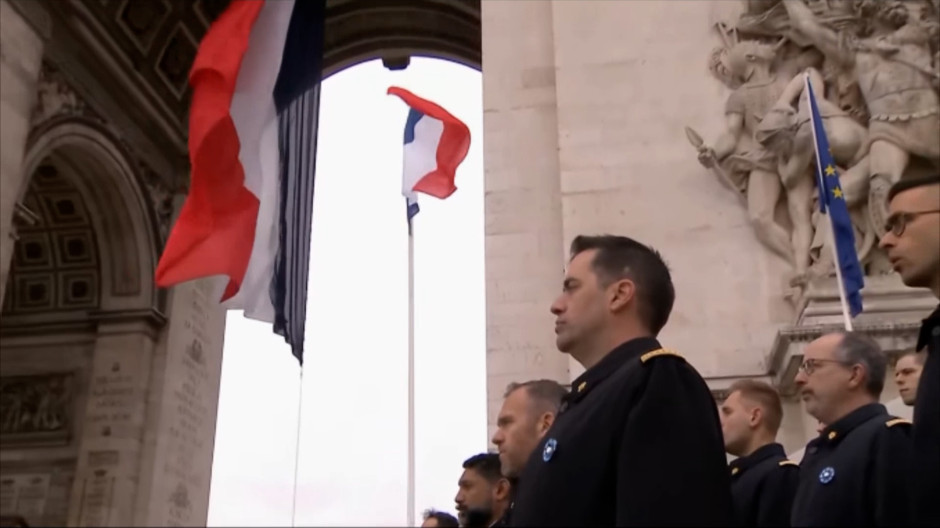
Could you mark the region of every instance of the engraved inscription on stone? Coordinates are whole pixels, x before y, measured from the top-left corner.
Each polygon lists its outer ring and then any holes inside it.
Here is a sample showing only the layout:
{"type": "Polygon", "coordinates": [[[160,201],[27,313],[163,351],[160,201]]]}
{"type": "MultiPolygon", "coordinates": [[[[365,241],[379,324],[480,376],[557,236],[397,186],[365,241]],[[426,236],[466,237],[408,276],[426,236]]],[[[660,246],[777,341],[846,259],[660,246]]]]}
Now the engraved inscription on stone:
{"type": "Polygon", "coordinates": [[[20,475],[5,475],[0,481],[0,513],[7,515],[17,515],[35,522],[39,520],[44,513],[49,488],[50,478],[48,474],[24,474],[20,475]]]}
{"type": "Polygon", "coordinates": [[[88,466],[92,471],[92,476],[85,478],[80,507],[80,526],[102,526],[107,520],[107,513],[112,505],[113,497],[114,477],[110,474],[109,470],[119,465],[119,452],[115,450],[88,451],[88,466]]]}
{"type": "Polygon", "coordinates": [[[206,440],[212,438],[210,410],[209,375],[204,349],[210,344],[211,284],[199,283],[191,292],[190,302],[186,306],[189,315],[184,321],[184,352],[172,358],[174,375],[171,379],[169,417],[169,450],[162,469],[170,480],[169,493],[167,500],[166,524],[170,526],[187,526],[197,521],[194,517],[193,496],[194,490],[205,489],[208,483],[201,459],[208,456],[206,440]]]}
{"type": "Polygon", "coordinates": [[[68,439],[69,429],[72,373],[60,373],[31,376],[20,376],[0,377],[0,432],[4,443],[11,441],[25,442],[68,439]]]}
{"type": "Polygon", "coordinates": [[[129,423],[132,419],[131,410],[134,404],[134,394],[137,389],[134,374],[124,372],[120,362],[114,362],[106,373],[96,375],[92,381],[90,393],[89,412],[86,423],[86,427],[90,427],[102,436],[111,436],[115,428],[129,423]]]}
{"type": "Polygon", "coordinates": [[[79,519],[79,526],[107,526],[109,519],[108,513],[113,500],[115,478],[105,469],[95,469],[90,477],[85,478],[82,492],[79,519]]]}

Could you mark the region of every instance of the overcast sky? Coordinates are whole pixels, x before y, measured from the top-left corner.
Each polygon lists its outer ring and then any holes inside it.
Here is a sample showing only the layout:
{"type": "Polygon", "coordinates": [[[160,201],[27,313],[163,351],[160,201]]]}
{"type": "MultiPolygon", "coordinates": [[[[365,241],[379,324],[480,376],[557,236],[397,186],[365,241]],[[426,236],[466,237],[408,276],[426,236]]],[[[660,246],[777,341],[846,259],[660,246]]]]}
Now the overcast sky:
{"type": "MultiPolygon", "coordinates": [[[[376,60],[343,71],[325,81],[322,92],[300,440],[296,526],[403,526],[406,520],[407,436],[407,230],[401,187],[402,134],[408,108],[398,98],[385,95],[388,85],[399,85],[441,105],[468,124],[473,137],[470,152],[457,175],[457,192],[444,202],[422,195],[415,230],[417,512],[432,507],[453,512],[453,498],[464,458],[486,450],[485,340],[481,73],[457,64],[429,59],[413,59],[407,71],[389,72],[376,60]]],[[[208,522],[210,526],[290,526],[300,393],[299,367],[281,338],[273,335],[269,325],[243,319],[241,312],[228,313],[208,522]]]]}

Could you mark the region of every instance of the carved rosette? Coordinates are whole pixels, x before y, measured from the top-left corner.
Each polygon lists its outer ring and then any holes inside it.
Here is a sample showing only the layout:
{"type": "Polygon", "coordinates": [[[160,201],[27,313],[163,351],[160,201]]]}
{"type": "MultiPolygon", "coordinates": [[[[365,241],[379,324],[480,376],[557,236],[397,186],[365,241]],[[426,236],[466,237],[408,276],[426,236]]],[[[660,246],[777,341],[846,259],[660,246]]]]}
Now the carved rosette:
{"type": "Polygon", "coordinates": [[[93,123],[109,132],[109,136],[113,138],[120,144],[136,171],[138,181],[151,206],[159,237],[158,244],[162,246],[168,235],[173,210],[174,182],[158,174],[136,154],[136,149],[126,141],[126,136],[113,128],[109,122],[91,108],[86,102],[71,86],[61,71],[52,64],[44,61],[41,70],[38,84],[36,105],[32,114],[31,125],[33,129],[37,130],[55,120],[74,118],[93,123]]]}

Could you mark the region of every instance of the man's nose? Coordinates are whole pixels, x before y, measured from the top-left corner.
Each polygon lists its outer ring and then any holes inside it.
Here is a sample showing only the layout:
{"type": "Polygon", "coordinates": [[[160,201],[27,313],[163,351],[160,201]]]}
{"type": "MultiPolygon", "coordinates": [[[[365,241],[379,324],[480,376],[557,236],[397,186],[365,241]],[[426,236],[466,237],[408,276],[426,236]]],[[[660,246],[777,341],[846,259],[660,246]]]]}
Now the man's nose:
{"type": "Polygon", "coordinates": [[[803,370],[801,368],[797,373],[794,378],[794,383],[800,386],[804,385],[806,383],[807,379],[805,374],[803,370]]]}
{"type": "Polygon", "coordinates": [[[494,434],[491,440],[491,441],[494,445],[499,446],[504,440],[503,433],[499,430],[497,430],[494,434]]]}
{"type": "Polygon", "coordinates": [[[564,304],[561,296],[554,301],[550,307],[550,310],[553,315],[557,316],[564,312],[564,304]]]}
{"type": "Polygon", "coordinates": [[[887,231],[881,238],[879,242],[879,247],[884,249],[895,246],[896,241],[896,237],[892,231],[887,231]]]}

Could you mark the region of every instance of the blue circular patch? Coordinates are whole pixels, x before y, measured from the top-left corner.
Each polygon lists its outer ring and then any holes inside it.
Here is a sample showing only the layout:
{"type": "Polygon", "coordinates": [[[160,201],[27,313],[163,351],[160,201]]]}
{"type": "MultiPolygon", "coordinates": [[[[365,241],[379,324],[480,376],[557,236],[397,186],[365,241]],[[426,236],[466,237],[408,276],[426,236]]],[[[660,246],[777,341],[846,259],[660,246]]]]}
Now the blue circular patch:
{"type": "Polygon", "coordinates": [[[833,467],[826,467],[819,473],[819,481],[823,484],[827,484],[833,480],[835,473],[835,471],[833,467]]]}
{"type": "Polygon", "coordinates": [[[547,441],[543,449],[542,457],[544,462],[548,462],[552,457],[556,450],[557,446],[557,442],[555,438],[551,438],[547,440],[547,441]]]}

